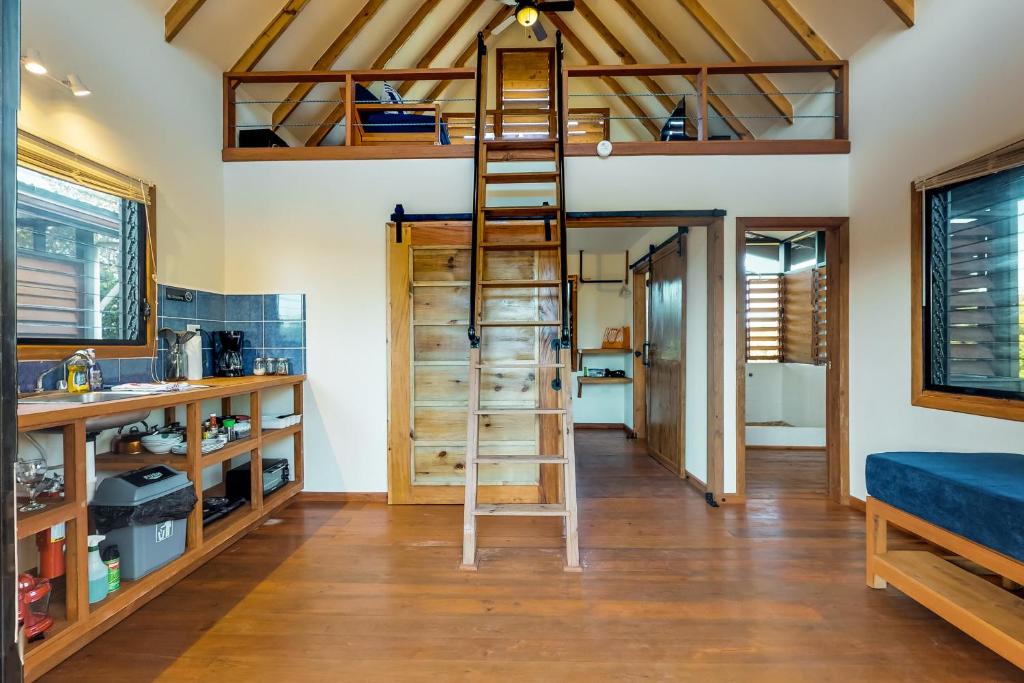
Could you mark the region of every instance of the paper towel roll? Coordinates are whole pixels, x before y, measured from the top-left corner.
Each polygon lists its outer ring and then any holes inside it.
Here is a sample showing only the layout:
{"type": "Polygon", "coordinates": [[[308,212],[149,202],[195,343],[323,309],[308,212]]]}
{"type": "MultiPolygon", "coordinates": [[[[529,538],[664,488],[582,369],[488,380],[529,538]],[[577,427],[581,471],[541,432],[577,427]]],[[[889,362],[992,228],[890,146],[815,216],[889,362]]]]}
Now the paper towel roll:
{"type": "Polygon", "coordinates": [[[187,379],[192,380],[198,380],[203,378],[203,364],[202,337],[197,329],[197,335],[185,343],[185,350],[188,364],[187,379]]]}

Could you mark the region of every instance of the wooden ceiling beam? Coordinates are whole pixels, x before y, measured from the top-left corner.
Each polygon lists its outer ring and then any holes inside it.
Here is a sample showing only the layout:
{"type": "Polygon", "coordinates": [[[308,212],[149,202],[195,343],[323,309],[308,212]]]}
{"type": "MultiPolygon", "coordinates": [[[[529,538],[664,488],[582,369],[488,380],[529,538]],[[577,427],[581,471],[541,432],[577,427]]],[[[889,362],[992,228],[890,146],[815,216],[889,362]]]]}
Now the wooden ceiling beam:
{"type": "Polygon", "coordinates": [[[165,15],[165,42],[171,42],[200,8],[204,5],[205,0],[176,0],[172,6],[165,15]]]}
{"type": "MultiPolygon", "coordinates": [[[[365,4],[350,21],[310,69],[314,71],[331,69],[348,46],[361,32],[369,21],[373,18],[387,0],[368,0],[365,4]]],[[[295,86],[290,92],[285,101],[278,105],[272,115],[273,126],[274,130],[287,120],[314,88],[316,84],[304,83],[295,86]]]]}
{"type": "Polygon", "coordinates": [[[230,71],[235,72],[246,72],[251,70],[289,27],[297,16],[307,4],[309,0],[288,0],[285,5],[270,22],[236,62],[230,71]]]}
{"type": "Polygon", "coordinates": [[[915,4],[914,0],[884,0],[886,3],[907,27],[913,27],[915,23],[915,4]]]}
{"type": "MultiPolygon", "coordinates": [[[[745,63],[754,61],[738,44],[726,30],[722,27],[698,0],[676,0],[680,5],[691,15],[712,39],[734,62],[745,63]]],[[[778,113],[785,117],[788,123],[794,123],[794,106],[787,97],[779,91],[772,81],[765,74],[750,74],[748,77],[758,91],[765,95],[768,100],[778,113]]],[[[627,4],[635,6],[631,0],[619,0],[620,4],[627,4]]]]}
{"type": "MultiPolygon", "coordinates": [[[[513,8],[509,6],[504,6],[498,10],[481,30],[485,41],[490,38],[497,26],[504,22],[512,12],[513,8]]],[[[477,44],[477,36],[475,32],[471,39],[462,52],[451,66],[458,67],[464,66],[476,52],[477,44]]],[[[436,101],[454,81],[444,80],[437,84],[423,100],[429,102],[436,101]]]]}
{"type": "MultiPolygon", "coordinates": [[[[375,70],[385,68],[391,59],[419,27],[427,16],[436,8],[441,0],[424,0],[420,6],[378,56],[370,68],[375,70]]],[[[343,120],[346,109],[343,101],[333,108],[321,124],[307,140],[304,146],[318,146],[337,124],[343,120]]]]}
{"type": "MultiPolygon", "coordinates": [[[[638,62],[625,46],[616,38],[588,7],[583,0],[576,0],[576,9],[585,20],[589,23],[608,45],[620,58],[624,64],[637,64],[638,62]]],[[[725,122],[741,139],[753,139],[754,135],[731,110],[725,102],[708,87],[708,102],[725,122]]],[[[651,77],[640,75],[639,80],[654,93],[659,93],[664,91],[651,77]]],[[[671,114],[678,102],[669,98],[671,106],[666,105],[664,99],[658,98],[671,114]]],[[[697,80],[694,76],[686,75],[687,79],[695,89],[699,91],[697,80]]],[[[693,132],[692,121],[687,117],[688,131],[693,132]]],[[[639,25],[639,18],[642,14],[637,7],[638,14],[633,17],[639,25]]],[[[685,62],[681,55],[674,54],[685,62]]]]}
{"type": "MultiPolygon", "coordinates": [[[[468,0],[462,9],[447,26],[423,55],[417,63],[417,68],[429,68],[433,61],[444,48],[451,42],[454,37],[477,11],[480,7],[480,0],[468,0]]],[[[416,83],[412,81],[405,81],[398,89],[400,96],[404,96],[416,83]]]]}
{"type": "Polygon", "coordinates": [[[762,0],[767,7],[776,15],[799,42],[817,59],[827,61],[837,61],[841,59],[825,41],[809,24],[788,0],[762,0]]]}
{"type": "MultiPolygon", "coordinates": [[[[643,125],[656,141],[660,139],[661,128],[652,121],[647,114],[632,97],[623,97],[628,91],[615,77],[604,76],[599,78],[618,98],[643,125]]],[[[560,31],[565,39],[587,64],[598,64],[597,58],[581,40],[556,13],[549,13],[546,18],[560,31]]]]}

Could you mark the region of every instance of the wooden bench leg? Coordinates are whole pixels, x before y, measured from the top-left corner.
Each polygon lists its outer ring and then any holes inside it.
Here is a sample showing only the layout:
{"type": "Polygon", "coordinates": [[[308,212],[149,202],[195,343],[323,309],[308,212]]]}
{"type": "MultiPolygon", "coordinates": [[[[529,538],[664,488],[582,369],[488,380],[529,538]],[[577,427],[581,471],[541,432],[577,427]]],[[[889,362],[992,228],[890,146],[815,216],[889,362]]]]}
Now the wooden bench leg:
{"type": "Polygon", "coordinates": [[[882,589],[887,587],[887,582],[875,573],[875,557],[887,552],[887,521],[880,513],[873,499],[868,497],[866,507],[866,582],[869,588],[882,589]]]}

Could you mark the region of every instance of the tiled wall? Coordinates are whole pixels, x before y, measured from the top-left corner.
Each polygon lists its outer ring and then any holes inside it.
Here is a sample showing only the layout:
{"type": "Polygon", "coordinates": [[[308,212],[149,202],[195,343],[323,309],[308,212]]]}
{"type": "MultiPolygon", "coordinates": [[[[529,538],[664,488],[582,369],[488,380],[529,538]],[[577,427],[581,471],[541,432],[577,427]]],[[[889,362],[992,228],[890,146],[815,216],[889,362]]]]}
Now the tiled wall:
{"type": "MultiPolygon", "coordinates": [[[[189,324],[198,324],[203,331],[204,376],[213,375],[212,337],[208,333],[224,330],[239,330],[244,332],[243,363],[246,374],[251,374],[255,357],[288,358],[292,374],[305,373],[305,294],[289,294],[227,295],[192,289],[193,301],[171,301],[166,299],[166,285],[158,287],[157,330],[167,327],[177,331],[184,331],[189,324]]],[[[152,381],[151,367],[152,359],[148,357],[105,359],[100,361],[105,384],[152,381]]],[[[19,391],[33,391],[38,375],[55,364],[51,361],[22,361],[18,363],[19,391]]],[[[166,362],[166,344],[161,340],[155,369],[158,378],[163,378],[166,362]]],[[[54,372],[44,380],[44,389],[55,389],[61,372],[54,372]]]]}

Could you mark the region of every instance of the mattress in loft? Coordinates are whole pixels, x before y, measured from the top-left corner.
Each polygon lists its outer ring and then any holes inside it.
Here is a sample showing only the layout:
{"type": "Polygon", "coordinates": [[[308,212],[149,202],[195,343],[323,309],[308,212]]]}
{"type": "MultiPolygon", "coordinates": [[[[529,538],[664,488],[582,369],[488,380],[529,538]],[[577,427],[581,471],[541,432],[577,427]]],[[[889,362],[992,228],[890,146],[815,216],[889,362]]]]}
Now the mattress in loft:
{"type": "Polygon", "coordinates": [[[942,528],[1024,562],[1024,455],[1008,453],[890,452],[869,455],[866,465],[866,482],[869,495],[942,528]]]}

